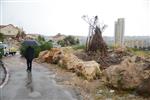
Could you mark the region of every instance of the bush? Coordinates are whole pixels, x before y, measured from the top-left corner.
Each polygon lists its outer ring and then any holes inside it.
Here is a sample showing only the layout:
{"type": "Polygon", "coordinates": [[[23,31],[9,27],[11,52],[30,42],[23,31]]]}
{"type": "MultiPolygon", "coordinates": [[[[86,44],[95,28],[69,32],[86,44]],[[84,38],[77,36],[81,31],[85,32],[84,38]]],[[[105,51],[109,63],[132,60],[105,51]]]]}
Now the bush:
{"type": "Polygon", "coordinates": [[[53,47],[51,42],[45,42],[40,45],[41,51],[48,50],[52,48],[53,47]]]}
{"type": "Polygon", "coordinates": [[[66,45],[64,40],[60,40],[56,43],[62,46],[60,47],[64,47],[66,45]]]}
{"type": "MultiPolygon", "coordinates": [[[[21,56],[25,57],[25,52],[28,46],[22,45],[21,44],[20,51],[21,56]]],[[[40,52],[40,47],[38,46],[31,46],[34,48],[35,52],[34,56],[35,58],[38,57],[38,56],[40,52]]]]}
{"type": "Polygon", "coordinates": [[[65,37],[63,40],[59,40],[57,43],[63,47],[65,46],[69,46],[79,44],[79,39],[77,39],[73,36],[69,36],[65,37]]]}
{"type": "Polygon", "coordinates": [[[41,44],[45,42],[45,38],[43,36],[39,35],[36,40],[41,44]]]}
{"type": "MultiPolygon", "coordinates": [[[[37,46],[31,46],[34,48],[35,52],[34,57],[37,58],[38,57],[40,52],[46,50],[48,50],[52,48],[52,43],[50,42],[43,42],[41,45],[37,46]]],[[[28,46],[26,46],[22,44],[20,48],[20,53],[24,58],[25,54],[25,50],[26,50],[28,46]]]]}

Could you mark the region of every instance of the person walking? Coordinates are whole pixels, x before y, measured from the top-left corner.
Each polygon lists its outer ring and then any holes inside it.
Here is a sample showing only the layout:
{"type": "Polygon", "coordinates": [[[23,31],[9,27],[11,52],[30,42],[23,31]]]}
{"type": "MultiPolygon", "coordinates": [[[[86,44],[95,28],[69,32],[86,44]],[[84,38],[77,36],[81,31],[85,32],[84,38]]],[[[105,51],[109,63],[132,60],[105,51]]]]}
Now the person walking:
{"type": "Polygon", "coordinates": [[[27,63],[27,71],[30,71],[31,73],[32,69],[32,61],[34,58],[34,47],[33,49],[30,45],[26,50],[25,52],[25,56],[27,63]]]}

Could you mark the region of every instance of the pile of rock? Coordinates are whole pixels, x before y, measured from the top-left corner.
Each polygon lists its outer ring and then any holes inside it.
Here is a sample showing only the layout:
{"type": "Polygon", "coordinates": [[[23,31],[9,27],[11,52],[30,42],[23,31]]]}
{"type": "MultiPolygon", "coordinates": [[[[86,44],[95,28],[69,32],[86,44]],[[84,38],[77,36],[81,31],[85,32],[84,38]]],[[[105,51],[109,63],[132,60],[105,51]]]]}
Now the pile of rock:
{"type": "Polygon", "coordinates": [[[76,72],[79,73],[80,73],[85,76],[88,80],[93,79],[99,76],[100,76],[101,72],[99,66],[99,64],[95,61],[81,61],[83,62],[79,62],[76,67],[76,72]]]}
{"type": "Polygon", "coordinates": [[[60,57],[62,53],[61,49],[55,48],[50,49],[52,50],[48,50],[40,52],[38,59],[40,62],[54,63],[58,60],[58,54],[59,56],[60,57]],[[57,55],[57,59],[55,59],[56,57],[57,55]]]}
{"type": "Polygon", "coordinates": [[[61,67],[68,69],[66,70],[71,70],[77,73],[78,74],[82,75],[88,80],[92,80],[94,79],[101,74],[100,67],[99,69],[100,65],[95,61],[84,61],[78,58],[78,57],[73,54],[69,52],[62,52],[64,51],[59,48],[53,48],[50,50],[44,51],[39,54],[38,60],[41,62],[53,63],[57,64],[61,67]]]}
{"type": "MultiPolygon", "coordinates": [[[[148,81],[146,85],[143,87],[148,87],[144,89],[150,89],[150,64],[148,61],[147,63],[141,60],[139,57],[134,56],[132,57],[128,57],[124,59],[125,60],[120,63],[122,64],[110,66],[109,68],[105,69],[103,73],[105,77],[105,80],[106,84],[110,85],[116,88],[127,90],[130,89],[135,89],[139,87],[138,91],[141,89],[142,91],[146,91],[148,90],[142,90],[143,89],[139,88],[140,87],[144,86],[140,84],[145,84],[143,83],[146,79],[148,81]]],[[[149,93],[150,95],[150,90],[149,93]]]]}

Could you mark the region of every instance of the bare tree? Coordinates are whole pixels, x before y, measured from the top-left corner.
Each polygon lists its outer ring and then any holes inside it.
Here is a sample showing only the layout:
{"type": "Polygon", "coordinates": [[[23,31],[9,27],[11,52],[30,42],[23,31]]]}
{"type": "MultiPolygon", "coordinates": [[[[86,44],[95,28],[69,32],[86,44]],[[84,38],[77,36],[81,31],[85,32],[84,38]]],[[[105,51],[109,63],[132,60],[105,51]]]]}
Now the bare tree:
{"type": "Polygon", "coordinates": [[[89,18],[89,17],[84,15],[84,16],[81,17],[89,24],[89,32],[86,42],[86,51],[89,52],[95,52],[99,51],[100,52],[102,57],[106,56],[107,54],[107,46],[104,40],[103,41],[102,33],[106,27],[106,25],[102,25],[101,28],[98,24],[98,16],[92,17],[94,18],[89,18]]]}

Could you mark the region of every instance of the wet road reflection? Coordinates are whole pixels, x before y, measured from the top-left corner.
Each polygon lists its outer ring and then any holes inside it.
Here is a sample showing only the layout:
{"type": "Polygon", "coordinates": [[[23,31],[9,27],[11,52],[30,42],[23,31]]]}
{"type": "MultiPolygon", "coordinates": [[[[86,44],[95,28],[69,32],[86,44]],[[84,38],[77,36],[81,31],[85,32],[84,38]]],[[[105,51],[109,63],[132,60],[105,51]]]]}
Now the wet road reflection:
{"type": "Polygon", "coordinates": [[[32,92],[34,91],[33,83],[32,76],[32,72],[27,72],[27,73],[26,86],[29,91],[32,92]]]}

